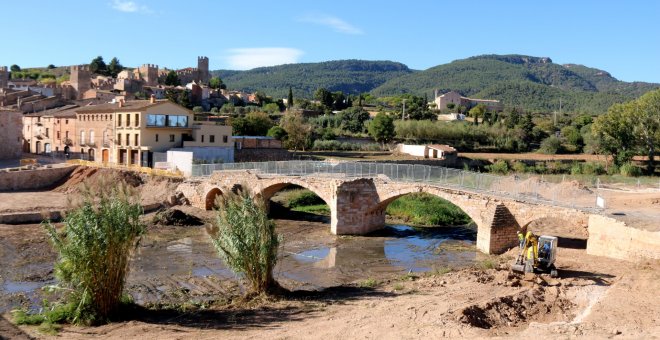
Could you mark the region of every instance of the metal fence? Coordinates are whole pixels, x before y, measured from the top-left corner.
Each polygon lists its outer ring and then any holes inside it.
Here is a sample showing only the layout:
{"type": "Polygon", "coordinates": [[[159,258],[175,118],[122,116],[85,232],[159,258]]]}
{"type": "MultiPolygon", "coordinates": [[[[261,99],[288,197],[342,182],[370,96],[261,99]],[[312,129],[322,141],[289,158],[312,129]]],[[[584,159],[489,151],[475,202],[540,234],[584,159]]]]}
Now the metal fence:
{"type": "Polygon", "coordinates": [[[353,178],[371,178],[384,176],[390,180],[402,182],[417,182],[477,192],[485,192],[492,195],[529,201],[549,203],[553,205],[586,209],[594,209],[596,202],[596,193],[585,187],[568,182],[562,183],[552,183],[540,180],[538,177],[522,178],[518,176],[500,176],[444,167],[423,165],[356,162],[291,161],[279,161],[275,162],[256,162],[213,164],[197,164],[192,166],[192,177],[210,176],[214,171],[245,170],[253,170],[265,175],[306,176],[314,175],[319,176],[353,178]]]}

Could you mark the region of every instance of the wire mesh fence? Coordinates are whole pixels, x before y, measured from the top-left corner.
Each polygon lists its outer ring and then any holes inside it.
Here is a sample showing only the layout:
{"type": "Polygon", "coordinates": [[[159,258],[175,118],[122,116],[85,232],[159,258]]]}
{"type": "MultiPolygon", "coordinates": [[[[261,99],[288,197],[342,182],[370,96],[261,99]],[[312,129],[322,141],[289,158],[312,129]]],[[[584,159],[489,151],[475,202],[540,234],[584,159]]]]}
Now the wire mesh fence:
{"type": "Polygon", "coordinates": [[[401,164],[358,162],[291,161],[279,161],[275,162],[255,162],[211,164],[197,164],[192,167],[192,177],[210,176],[214,171],[253,170],[263,175],[306,176],[320,176],[354,178],[369,178],[380,177],[399,182],[416,182],[478,192],[486,192],[493,195],[529,201],[542,202],[559,206],[572,207],[584,209],[594,209],[596,205],[596,193],[588,188],[573,182],[565,182],[553,183],[542,180],[538,177],[501,176],[445,167],[414,164],[401,164]]]}

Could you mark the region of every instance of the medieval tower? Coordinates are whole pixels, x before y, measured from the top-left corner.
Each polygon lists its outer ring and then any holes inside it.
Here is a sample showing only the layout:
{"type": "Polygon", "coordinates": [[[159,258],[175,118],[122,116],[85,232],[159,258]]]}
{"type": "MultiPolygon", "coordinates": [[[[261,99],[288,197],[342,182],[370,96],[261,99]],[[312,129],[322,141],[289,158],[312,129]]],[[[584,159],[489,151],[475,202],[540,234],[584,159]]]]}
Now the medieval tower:
{"type": "Polygon", "coordinates": [[[70,83],[75,90],[77,99],[82,99],[85,92],[91,88],[91,74],[88,65],[75,65],[71,66],[70,83]]]}
{"type": "Polygon", "coordinates": [[[144,64],[139,67],[139,72],[141,76],[144,80],[144,85],[149,86],[154,86],[158,85],[158,65],[150,64],[144,64]]]}
{"type": "Polygon", "coordinates": [[[208,84],[209,82],[209,61],[208,57],[202,56],[198,58],[198,64],[197,68],[198,72],[198,81],[199,81],[203,84],[208,84]]]}
{"type": "Polygon", "coordinates": [[[9,74],[6,66],[1,66],[0,69],[0,88],[4,88],[8,87],[9,74]]]}

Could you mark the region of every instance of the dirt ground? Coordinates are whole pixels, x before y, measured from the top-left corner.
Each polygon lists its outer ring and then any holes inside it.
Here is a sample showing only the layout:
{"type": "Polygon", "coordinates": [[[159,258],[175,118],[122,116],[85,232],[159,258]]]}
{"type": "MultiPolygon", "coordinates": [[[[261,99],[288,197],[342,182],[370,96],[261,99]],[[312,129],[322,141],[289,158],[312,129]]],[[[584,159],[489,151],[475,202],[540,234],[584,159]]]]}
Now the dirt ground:
{"type": "MultiPolygon", "coordinates": [[[[56,336],[42,334],[34,326],[13,326],[9,312],[0,317],[0,338],[88,339],[93,338],[113,339],[152,338],[162,339],[271,338],[386,338],[516,338],[527,336],[550,338],[659,338],[660,331],[660,261],[633,263],[587,255],[581,244],[587,237],[585,230],[569,230],[558,221],[531,226],[541,232],[555,234],[572,242],[559,247],[557,264],[561,278],[510,276],[508,269],[516,251],[499,256],[487,257],[474,267],[457,270],[439,270],[428,274],[383,276],[374,281],[361,280],[317,291],[295,291],[276,297],[245,301],[237,298],[240,292],[238,286],[215,280],[185,279],[185,274],[170,277],[169,281],[189,287],[206,287],[205,292],[215,303],[167,309],[152,309],[140,307],[126,313],[125,320],[98,327],[64,326],[56,336]]],[[[55,255],[39,225],[0,226],[0,278],[4,281],[53,281],[52,262],[55,255]],[[51,266],[41,265],[50,261],[51,266]]],[[[632,226],[660,231],[660,191],[600,190],[607,203],[606,214],[625,213],[614,217],[626,219],[632,226]]],[[[36,209],[64,207],[59,202],[75,191],[73,182],[94,176],[90,169],[78,174],[54,190],[36,193],[0,193],[0,212],[16,211],[21,205],[36,209]]],[[[145,181],[138,176],[144,202],[160,202],[167,200],[175,183],[165,180],[145,181]]],[[[20,294],[0,295],[0,305],[27,303],[30,297],[20,294]]],[[[143,285],[127,285],[132,290],[147,286],[158,289],[160,281],[143,285]]],[[[194,209],[186,207],[185,212],[192,213],[194,209]]]]}

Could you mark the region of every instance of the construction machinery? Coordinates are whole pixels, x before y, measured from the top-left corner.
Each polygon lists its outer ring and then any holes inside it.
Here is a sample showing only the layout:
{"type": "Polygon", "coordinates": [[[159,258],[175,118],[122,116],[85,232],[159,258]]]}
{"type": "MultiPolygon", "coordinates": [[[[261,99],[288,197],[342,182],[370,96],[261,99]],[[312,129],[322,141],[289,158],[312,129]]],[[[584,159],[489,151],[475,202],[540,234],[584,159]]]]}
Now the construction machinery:
{"type": "Polygon", "coordinates": [[[550,276],[554,278],[558,277],[558,272],[555,266],[558,237],[544,235],[538,236],[528,231],[524,237],[524,244],[521,240],[522,249],[511,268],[513,272],[526,273],[550,273],[550,276]]]}

